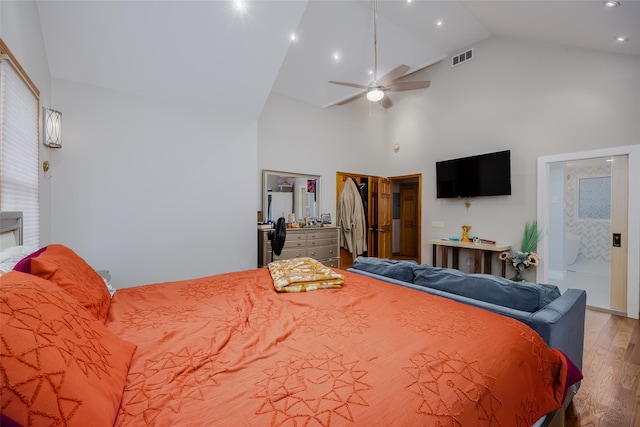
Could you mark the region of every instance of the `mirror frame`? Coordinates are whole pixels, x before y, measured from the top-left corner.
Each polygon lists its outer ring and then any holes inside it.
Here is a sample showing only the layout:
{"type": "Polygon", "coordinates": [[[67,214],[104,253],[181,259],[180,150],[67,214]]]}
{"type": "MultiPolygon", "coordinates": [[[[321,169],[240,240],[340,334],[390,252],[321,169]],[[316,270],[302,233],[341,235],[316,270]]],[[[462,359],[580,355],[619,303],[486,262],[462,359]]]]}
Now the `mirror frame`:
{"type": "MultiPolygon", "coordinates": [[[[316,180],[316,194],[318,218],[320,218],[321,213],[320,204],[320,180],[321,176],[319,175],[296,173],[289,172],[263,169],[262,178],[262,209],[263,221],[267,222],[268,216],[267,207],[268,209],[267,192],[267,177],[270,175],[274,175],[286,177],[309,179],[313,179],[316,180]]],[[[273,217],[271,221],[275,221],[273,217]]]]}

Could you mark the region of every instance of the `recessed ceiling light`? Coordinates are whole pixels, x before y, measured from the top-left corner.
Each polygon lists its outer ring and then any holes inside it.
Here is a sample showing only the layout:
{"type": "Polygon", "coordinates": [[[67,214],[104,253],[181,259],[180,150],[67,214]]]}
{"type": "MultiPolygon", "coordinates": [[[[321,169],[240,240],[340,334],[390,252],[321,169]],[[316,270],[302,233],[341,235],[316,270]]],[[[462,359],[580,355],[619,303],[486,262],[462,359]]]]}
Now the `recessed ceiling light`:
{"type": "Polygon", "coordinates": [[[436,22],[436,26],[438,27],[441,27],[443,24],[443,20],[439,20],[436,22]]]}
{"type": "Polygon", "coordinates": [[[604,4],[607,8],[608,7],[612,8],[620,6],[622,4],[618,1],[610,0],[606,1],[605,0],[604,4]]]}
{"type": "Polygon", "coordinates": [[[290,40],[293,41],[297,40],[296,39],[296,34],[294,33],[293,32],[290,36],[290,40]]]}
{"type": "Polygon", "coordinates": [[[407,3],[411,3],[413,1],[411,0],[407,0],[407,3]]]}
{"type": "Polygon", "coordinates": [[[233,3],[236,10],[241,12],[245,11],[246,7],[246,4],[244,0],[234,0],[233,3]]]}
{"type": "Polygon", "coordinates": [[[618,42],[626,42],[630,40],[629,37],[623,36],[618,36],[614,39],[618,42]]]}
{"type": "Polygon", "coordinates": [[[338,61],[340,60],[340,56],[339,52],[334,52],[332,55],[332,56],[334,60],[334,61],[338,61]]]}
{"type": "Polygon", "coordinates": [[[373,70],[369,70],[368,73],[370,75],[374,74],[373,73],[373,70]]]}

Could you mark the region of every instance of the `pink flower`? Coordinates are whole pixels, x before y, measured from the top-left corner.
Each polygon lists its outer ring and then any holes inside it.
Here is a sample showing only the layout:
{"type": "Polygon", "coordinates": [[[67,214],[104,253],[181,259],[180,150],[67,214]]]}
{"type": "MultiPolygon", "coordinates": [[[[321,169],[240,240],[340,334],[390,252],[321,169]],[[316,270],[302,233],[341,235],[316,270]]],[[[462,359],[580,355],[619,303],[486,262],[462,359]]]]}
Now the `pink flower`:
{"type": "Polygon", "coordinates": [[[506,252],[501,252],[499,255],[499,260],[504,261],[508,259],[509,253],[505,251],[506,252]]]}
{"type": "Polygon", "coordinates": [[[529,264],[533,266],[537,266],[539,263],[539,258],[536,253],[533,252],[529,254],[528,260],[529,264]]]}

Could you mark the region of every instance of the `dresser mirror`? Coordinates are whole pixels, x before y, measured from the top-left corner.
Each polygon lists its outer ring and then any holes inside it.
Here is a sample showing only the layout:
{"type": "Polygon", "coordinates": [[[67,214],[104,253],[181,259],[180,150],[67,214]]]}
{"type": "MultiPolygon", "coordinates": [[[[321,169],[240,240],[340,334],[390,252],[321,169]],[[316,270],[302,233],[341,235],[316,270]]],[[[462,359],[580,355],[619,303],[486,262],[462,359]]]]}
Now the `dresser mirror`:
{"type": "Polygon", "coordinates": [[[264,221],[276,221],[283,216],[289,222],[292,218],[296,221],[305,218],[320,218],[319,202],[319,188],[320,176],[269,170],[263,170],[263,198],[262,205],[264,221]]]}

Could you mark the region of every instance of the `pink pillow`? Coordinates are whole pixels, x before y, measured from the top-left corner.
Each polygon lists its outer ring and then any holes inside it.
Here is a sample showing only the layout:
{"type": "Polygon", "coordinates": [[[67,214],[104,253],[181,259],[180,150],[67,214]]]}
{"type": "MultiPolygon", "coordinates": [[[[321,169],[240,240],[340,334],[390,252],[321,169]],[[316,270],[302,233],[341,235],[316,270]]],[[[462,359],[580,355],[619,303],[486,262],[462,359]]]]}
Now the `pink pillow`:
{"type": "Polygon", "coordinates": [[[62,245],[52,244],[38,256],[31,259],[31,274],[52,281],[77,299],[84,308],[96,319],[105,322],[111,298],[103,280],[97,272],[72,250],[62,245]]]}
{"type": "Polygon", "coordinates": [[[36,257],[38,257],[41,253],[45,251],[47,247],[43,247],[32,253],[28,255],[21,260],[14,266],[13,270],[18,271],[29,274],[31,274],[31,260],[36,257]]]}

